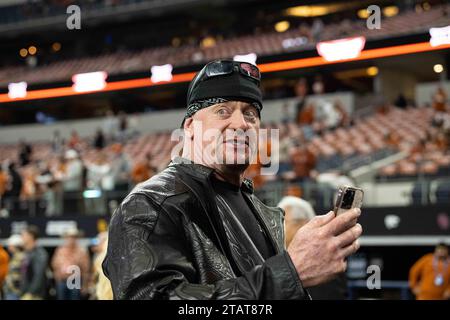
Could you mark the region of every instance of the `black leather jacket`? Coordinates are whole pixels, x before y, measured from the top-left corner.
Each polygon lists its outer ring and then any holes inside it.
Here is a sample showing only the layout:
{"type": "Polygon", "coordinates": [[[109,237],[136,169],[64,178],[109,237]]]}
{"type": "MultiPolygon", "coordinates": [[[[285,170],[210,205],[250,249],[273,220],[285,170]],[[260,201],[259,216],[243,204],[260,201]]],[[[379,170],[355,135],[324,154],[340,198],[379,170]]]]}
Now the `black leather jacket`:
{"type": "Polygon", "coordinates": [[[309,299],[309,295],[303,287],[290,258],[284,248],[283,211],[278,208],[267,207],[254,195],[251,183],[248,179],[243,183],[243,194],[247,201],[254,209],[271,243],[276,254],[265,261],[253,245],[246,233],[236,229],[242,227],[225,201],[212,190],[210,178],[213,170],[201,165],[194,164],[183,158],[176,158],[166,169],[145,182],[138,185],[124,200],[111,219],[107,255],[103,263],[104,272],[111,282],[115,299],[309,299]]]}

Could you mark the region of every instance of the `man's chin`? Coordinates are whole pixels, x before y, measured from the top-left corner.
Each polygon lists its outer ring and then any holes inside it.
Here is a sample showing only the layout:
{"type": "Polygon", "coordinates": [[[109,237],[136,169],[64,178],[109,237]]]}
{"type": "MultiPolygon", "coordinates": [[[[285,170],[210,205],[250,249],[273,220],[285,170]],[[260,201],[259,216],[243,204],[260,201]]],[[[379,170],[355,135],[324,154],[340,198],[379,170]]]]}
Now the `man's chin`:
{"type": "Polygon", "coordinates": [[[225,157],[222,159],[217,159],[217,160],[216,164],[227,168],[227,170],[231,170],[242,171],[246,169],[249,165],[250,161],[249,157],[244,156],[228,155],[228,157],[223,156],[225,157]]]}

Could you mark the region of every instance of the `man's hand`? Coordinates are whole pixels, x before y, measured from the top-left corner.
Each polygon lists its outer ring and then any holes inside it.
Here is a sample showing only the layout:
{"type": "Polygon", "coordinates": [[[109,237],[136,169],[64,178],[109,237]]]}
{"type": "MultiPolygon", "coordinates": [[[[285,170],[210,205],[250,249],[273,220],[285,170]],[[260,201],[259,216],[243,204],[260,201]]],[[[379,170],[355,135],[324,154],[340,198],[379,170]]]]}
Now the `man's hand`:
{"type": "Polygon", "coordinates": [[[337,275],[345,271],[347,264],[345,260],[348,256],[356,252],[360,247],[358,239],[362,232],[361,224],[357,224],[357,220],[361,213],[359,209],[353,209],[343,213],[336,217],[332,211],[325,215],[316,217],[298,230],[287,250],[296,268],[297,272],[305,287],[311,287],[323,283],[332,279],[337,275]]]}

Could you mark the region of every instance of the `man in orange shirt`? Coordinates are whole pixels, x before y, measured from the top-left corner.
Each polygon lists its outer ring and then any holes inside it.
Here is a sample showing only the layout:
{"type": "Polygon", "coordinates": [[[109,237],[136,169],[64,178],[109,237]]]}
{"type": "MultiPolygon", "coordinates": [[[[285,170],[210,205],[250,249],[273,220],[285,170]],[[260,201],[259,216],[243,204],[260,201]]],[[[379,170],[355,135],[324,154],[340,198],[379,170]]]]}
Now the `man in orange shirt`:
{"type": "Polygon", "coordinates": [[[434,254],[428,254],[419,259],[411,268],[409,276],[409,284],[411,289],[415,295],[417,300],[439,300],[450,299],[450,259],[447,245],[443,243],[439,243],[435,249],[434,254]]]}

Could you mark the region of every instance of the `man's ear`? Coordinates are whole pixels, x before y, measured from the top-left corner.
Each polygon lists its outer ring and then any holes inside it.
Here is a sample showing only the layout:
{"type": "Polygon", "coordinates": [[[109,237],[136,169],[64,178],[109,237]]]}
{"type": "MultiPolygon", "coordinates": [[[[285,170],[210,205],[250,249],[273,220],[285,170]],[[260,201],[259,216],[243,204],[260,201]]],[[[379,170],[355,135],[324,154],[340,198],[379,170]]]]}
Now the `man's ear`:
{"type": "Polygon", "coordinates": [[[191,140],[193,139],[193,117],[190,117],[186,119],[184,123],[183,128],[185,132],[185,137],[191,140]]]}

